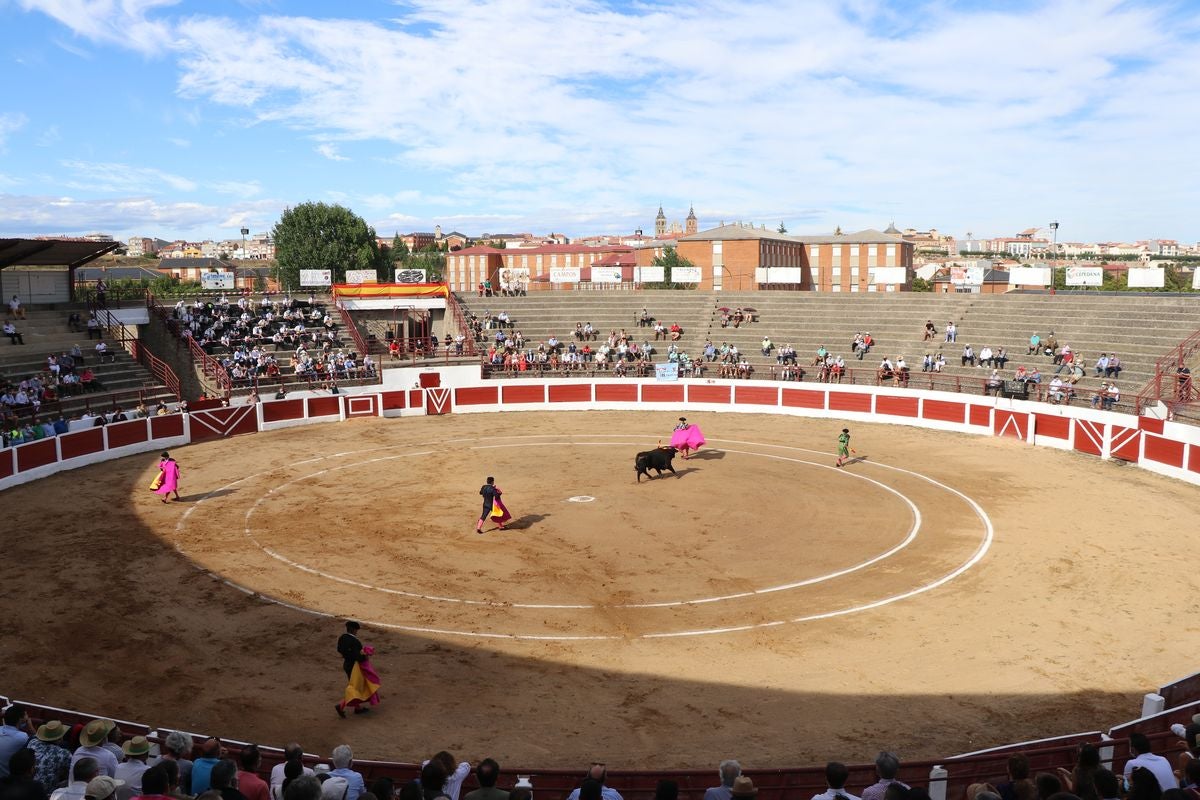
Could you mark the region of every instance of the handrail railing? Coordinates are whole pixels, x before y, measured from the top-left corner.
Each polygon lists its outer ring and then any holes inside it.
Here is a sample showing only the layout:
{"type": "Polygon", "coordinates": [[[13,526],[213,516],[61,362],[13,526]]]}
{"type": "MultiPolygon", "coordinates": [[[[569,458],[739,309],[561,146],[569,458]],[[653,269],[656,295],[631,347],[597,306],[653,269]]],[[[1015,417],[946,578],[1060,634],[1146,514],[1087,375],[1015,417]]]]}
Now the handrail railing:
{"type": "Polygon", "coordinates": [[[177,337],[177,342],[182,339],[186,339],[189,352],[194,362],[199,365],[204,375],[217,388],[217,393],[226,398],[231,395],[231,382],[227,370],[201,347],[190,334],[185,335],[174,315],[173,307],[169,308],[159,303],[153,294],[147,290],[145,297],[145,301],[149,311],[163,321],[169,331],[177,337]]]}
{"type": "Polygon", "coordinates": [[[343,325],[350,335],[355,344],[357,351],[365,356],[371,351],[367,340],[354,322],[348,311],[341,302],[335,299],[334,305],[338,312],[343,325]]]}
{"type": "Polygon", "coordinates": [[[1166,354],[1155,361],[1154,374],[1136,396],[1136,404],[1139,414],[1147,407],[1167,398],[1178,403],[1187,403],[1190,399],[1180,394],[1184,389],[1191,390],[1190,381],[1186,387],[1176,379],[1176,370],[1186,364],[1186,360],[1200,347],[1200,331],[1195,331],[1166,354]],[[1167,384],[1165,392],[1163,383],[1167,384]]]}
{"type": "Polygon", "coordinates": [[[177,401],[182,399],[181,384],[179,378],[170,365],[153,354],[137,336],[123,323],[107,310],[101,309],[97,314],[102,326],[107,329],[109,336],[152,374],[159,383],[163,385],[175,395],[177,401]]]}
{"type": "Polygon", "coordinates": [[[458,299],[454,292],[449,292],[447,296],[447,306],[450,310],[459,333],[464,339],[464,345],[465,355],[474,355],[476,351],[474,334],[467,323],[466,318],[458,299]]]}

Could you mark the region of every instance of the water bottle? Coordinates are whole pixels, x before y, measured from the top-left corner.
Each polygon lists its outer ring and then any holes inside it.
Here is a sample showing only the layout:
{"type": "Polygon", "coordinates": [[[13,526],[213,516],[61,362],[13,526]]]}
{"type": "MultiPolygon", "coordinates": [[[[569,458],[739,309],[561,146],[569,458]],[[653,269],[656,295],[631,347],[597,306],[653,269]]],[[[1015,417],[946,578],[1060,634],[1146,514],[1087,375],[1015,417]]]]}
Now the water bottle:
{"type": "Polygon", "coordinates": [[[529,775],[518,775],[517,781],[514,788],[526,788],[530,790],[530,796],[531,800],[533,796],[533,787],[529,775]]]}

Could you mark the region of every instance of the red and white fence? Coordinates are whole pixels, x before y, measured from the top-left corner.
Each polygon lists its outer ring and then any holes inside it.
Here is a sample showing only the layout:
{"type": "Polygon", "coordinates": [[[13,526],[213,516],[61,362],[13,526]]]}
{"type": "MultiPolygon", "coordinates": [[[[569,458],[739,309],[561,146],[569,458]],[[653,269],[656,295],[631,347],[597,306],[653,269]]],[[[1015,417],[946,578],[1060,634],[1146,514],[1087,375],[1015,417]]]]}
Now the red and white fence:
{"type": "Polygon", "coordinates": [[[904,425],[959,433],[1010,438],[1031,444],[1122,460],[1161,474],[1200,485],[1200,427],[1088,408],[953,393],[868,386],[708,380],[661,382],[652,380],[556,379],[501,382],[480,380],[476,366],[415,370],[420,386],[404,389],[361,387],[352,393],[288,399],[120,423],[0,450],[0,490],[55,472],[142,451],[285,427],[366,417],[428,416],[505,411],[607,410],[776,414],[904,425]]]}

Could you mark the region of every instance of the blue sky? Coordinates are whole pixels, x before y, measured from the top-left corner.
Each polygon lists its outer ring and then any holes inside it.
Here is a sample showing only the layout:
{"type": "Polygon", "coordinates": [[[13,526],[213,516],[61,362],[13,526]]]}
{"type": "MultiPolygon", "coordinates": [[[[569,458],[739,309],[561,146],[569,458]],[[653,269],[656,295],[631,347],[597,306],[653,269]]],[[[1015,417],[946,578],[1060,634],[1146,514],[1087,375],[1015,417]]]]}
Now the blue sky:
{"type": "Polygon", "coordinates": [[[713,0],[619,4],[544,0],[299,2],[286,0],[0,0],[0,235],[104,232],[182,238],[229,238],[242,226],[267,230],[286,206],[312,199],[344,203],[385,234],[441,226],[466,232],[559,231],[573,235],[650,228],[659,203],[677,220],[694,204],[703,226],[731,219],[786,225],[794,232],[897,225],[994,236],[1059,220],[1061,240],[1200,239],[1196,140],[1200,129],[1200,3],[1099,0],[994,3],[861,0],[713,0]]]}

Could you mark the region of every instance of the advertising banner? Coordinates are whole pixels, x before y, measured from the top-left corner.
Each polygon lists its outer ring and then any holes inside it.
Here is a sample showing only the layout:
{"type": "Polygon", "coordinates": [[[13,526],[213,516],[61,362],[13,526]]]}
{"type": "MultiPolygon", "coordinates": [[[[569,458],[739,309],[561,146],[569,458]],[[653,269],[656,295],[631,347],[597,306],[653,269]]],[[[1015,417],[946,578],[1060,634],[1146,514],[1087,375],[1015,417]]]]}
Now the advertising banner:
{"type": "Polygon", "coordinates": [[[591,282],[608,284],[621,283],[621,268],[608,266],[600,267],[593,266],[591,269],[591,282]]]}
{"type": "Polygon", "coordinates": [[[702,279],[700,267],[673,267],[671,273],[671,281],[674,283],[699,283],[702,279]]]}
{"type": "Polygon", "coordinates": [[[1100,267],[1066,267],[1066,284],[1069,286],[1102,286],[1103,282],[1103,269],[1100,267]]]}
{"type": "MultiPolygon", "coordinates": [[[[905,283],[907,276],[906,268],[902,267],[878,267],[868,271],[873,274],[868,282],[879,284],[901,285],[905,283]]],[[[980,283],[982,283],[982,276],[980,276],[980,283]]]]}
{"type": "Polygon", "coordinates": [[[550,282],[555,284],[568,283],[578,283],[580,280],[580,268],[576,267],[569,268],[550,268],[550,282]]]}
{"type": "Polygon", "coordinates": [[[427,280],[427,270],[414,268],[404,268],[395,270],[395,283],[404,284],[410,284],[425,283],[427,280]]]}
{"type": "Polygon", "coordinates": [[[1009,270],[1009,285],[1017,285],[1047,286],[1051,284],[1050,267],[1014,267],[1009,270]]]}
{"type": "Polygon", "coordinates": [[[1165,270],[1161,268],[1129,268],[1128,273],[1127,286],[1131,288],[1163,288],[1165,284],[1165,270]]]}
{"type": "Polygon", "coordinates": [[[499,278],[502,287],[506,284],[510,286],[515,285],[528,284],[530,280],[530,270],[526,267],[508,267],[500,270],[499,274],[499,278]]]}
{"type": "Polygon", "coordinates": [[[300,286],[305,287],[326,287],[331,285],[332,279],[332,274],[331,270],[300,270],[300,286]]]}
{"type": "Polygon", "coordinates": [[[655,373],[656,381],[663,382],[678,381],[678,362],[668,362],[666,363],[660,363],[655,365],[655,373]]]}
{"type": "Polygon", "coordinates": [[[665,279],[665,271],[663,267],[659,266],[651,266],[647,267],[635,267],[634,272],[634,281],[637,283],[662,283],[665,279]]]}
{"type": "Polygon", "coordinates": [[[757,267],[755,274],[756,283],[769,284],[801,284],[804,279],[804,267],[757,267]]]}
{"type": "Polygon", "coordinates": [[[229,272],[208,272],[201,275],[201,283],[202,289],[209,290],[223,290],[235,288],[235,277],[233,273],[229,272]]]}
{"type": "Polygon", "coordinates": [[[984,276],[984,269],[981,267],[951,267],[950,276],[952,285],[959,286],[978,286],[983,284],[984,276]]]}
{"type": "Polygon", "coordinates": [[[359,285],[367,283],[378,283],[376,270],[371,269],[367,270],[346,270],[345,283],[352,285],[359,285]]]}

